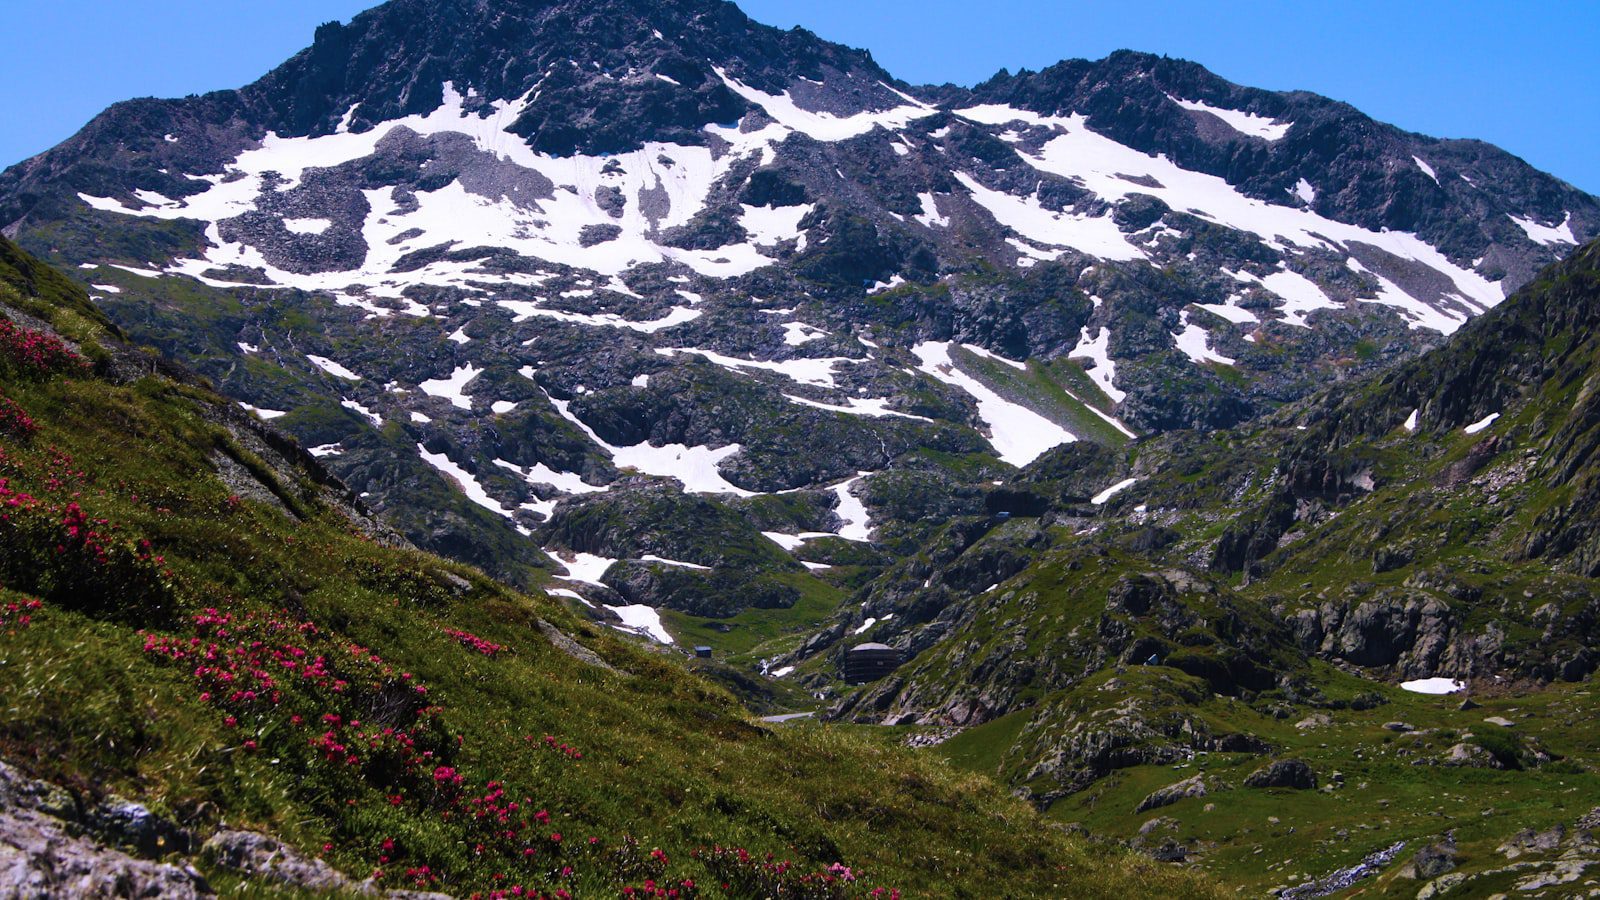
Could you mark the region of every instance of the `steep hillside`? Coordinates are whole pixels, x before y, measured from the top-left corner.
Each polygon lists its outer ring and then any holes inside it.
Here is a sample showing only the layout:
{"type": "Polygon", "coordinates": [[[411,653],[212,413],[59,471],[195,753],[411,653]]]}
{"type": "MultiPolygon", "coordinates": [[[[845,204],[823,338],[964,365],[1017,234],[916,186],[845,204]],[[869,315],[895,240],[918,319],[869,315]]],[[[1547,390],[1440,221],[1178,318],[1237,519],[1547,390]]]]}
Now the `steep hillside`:
{"type": "Polygon", "coordinates": [[[1086,844],[1047,824],[987,782],[833,728],[754,723],[731,697],[667,658],[586,621],[540,591],[516,594],[472,569],[411,549],[293,442],[155,354],[128,344],[67,280],[0,240],[0,706],[0,836],[16,849],[0,892],[117,896],[355,892],[375,888],[495,896],[993,896],[997,885],[1020,897],[1215,893],[1205,882],[1086,844]]]}
{"type": "MultiPolygon", "coordinates": [[[[1514,832],[1565,827],[1600,801],[1596,747],[1589,732],[1600,610],[1595,551],[1595,386],[1600,383],[1600,244],[1586,245],[1436,350],[1374,378],[1334,387],[1250,426],[1209,434],[1177,433],[1139,441],[1122,452],[1073,446],[1052,451],[990,496],[1003,513],[952,520],[937,539],[861,591],[829,628],[781,664],[811,690],[839,690],[836,668],[851,646],[868,639],[901,648],[910,661],[891,677],[839,696],[833,716],[912,728],[918,743],[940,743],[950,758],[1010,781],[1052,815],[1145,842],[1153,851],[1268,884],[1307,880],[1403,841],[1411,848],[1446,840],[1455,873],[1465,895],[1545,878],[1560,853],[1594,854],[1556,839],[1511,870],[1504,866],[1528,850],[1514,832]],[[1252,797],[1251,779],[1271,761],[1308,763],[1303,774],[1267,785],[1323,789],[1252,797]]],[[[1389,865],[1406,861],[1393,853],[1365,870],[1391,872],[1385,889],[1401,896],[1418,888],[1389,865]]]]}
{"type": "Polygon", "coordinates": [[[598,600],[716,615],[731,631],[698,634],[722,648],[749,647],[732,596],[760,597],[759,610],[823,607],[890,554],[929,539],[929,519],[974,508],[992,482],[1072,439],[1115,446],[1134,436],[1247,422],[1335,381],[1370,374],[1432,346],[1600,228],[1596,200],[1488,145],[1406,134],[1327,98],[1234,86],[1193,64],[1130,52],[997,78],[971,89],[899,83],[863,52],[757,24],[721,0],[395,2],[318,29],[312,46],[248,87],[180,100],[135,100],[112,107],[64,145],[0,173],[0,228],[79,279],[128,333],[185,362],[301,440],[412,542],[527,585],[566,562],[598,600]],[[584,531],[608,519],[593,508],[662,507],[637,476],[676,480],[727,534],[763,563],[751,572],[679,536],[678,558],[638,533],[584,531]],[[800,559],[773,562],[759,532],[791,545],[814,533],[800,559]],[[639,574],[649,556],[713,567],[639,574]],[[774,522],[750,513],[788,503],[786,490],[805,498],[774,522]],[[718,599],[708,606],[682,600],[694,579],[718,599]]]}

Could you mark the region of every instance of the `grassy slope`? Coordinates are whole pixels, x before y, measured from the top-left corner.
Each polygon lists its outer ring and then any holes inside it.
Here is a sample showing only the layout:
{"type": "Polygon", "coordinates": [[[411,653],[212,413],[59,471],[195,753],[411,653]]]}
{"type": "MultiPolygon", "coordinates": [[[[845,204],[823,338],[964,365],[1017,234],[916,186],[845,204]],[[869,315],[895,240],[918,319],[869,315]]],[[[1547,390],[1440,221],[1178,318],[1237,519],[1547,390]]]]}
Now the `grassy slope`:
{"type": "MultiPolygon", "coordinates": [[[[1232,579],[1240,600],[1265,615],[1392,591],[1441,600],[1456,610],[1469,634],[1496,622],[1512,651],[1568,659],[1583,643],[1583,635],[1546,631],[1536,611],[1545,603],[1580,622],[1600,591],[1578,568],[1592,557],[1528,558],[1528,539],[1566,507],[1573,523],[1592,519],[1592,468],[1581,463],[1600,369],[1600,345],[1582,319],[1596,310],[1600,248],[1590,246],[1447,347],[1375,379],[1336,389],[1256,426],[1206,435],[1170,435],[1129,448],[1144,469],[1142,482],[1111,502],[1101,535],[1066,541],[1004,586],[1018,592],[973,599],[978,615],[954,638],[916,658],[901,673],[934,684],[956,684],[970,672],[949,665],[950,648],[986,647],[965,657],[970,667],[1017,634],[1054,641],[1103,607],[1106,586],[1067,566],[1076,546],[1130,572],[1200,565],[1222,531],[1268,507],[1294,460],[1373,478],[1375,491],[1350,490],[1330,516],[1296,524],[1250,579],[1232,579]],[[1143,504],[1179,538],[1171,549],[1121,561],[1103,549],[1136,529],[1121,518],[1143,504]],[[1496,450],[1467,480],[1444,476],[1491,441],[1496,450]],[[1468,436],[1461,427],[1497,410],[1505,413],[1482,433],[1468,436]],[[1422,408],[1422,427],[1412,434],[1400,426],[1413,408],[1422,408]],[[1396,553],[1405,554],[1400,564],[1376,562],[1396,553]]],[[[1018,693],[1026,708],[964,732],[939,748],[952,763],[1020,785],[1050,745],[1038,736],[1071,732],[1073,709],[1108,709],[1128,698],[1138,700],[1152,720],[1166,712],[1196,717],[1215,734],[1246,732],[1270,743],[1273,757],[1306,759],[1323,777],[1342,771],[1346,787],[1330,792],[1233,790],[1139,814],[1133,810],[1149,792],[1203,771],[1237,787],[1263,757],[1215,753],[1190,763],[1126,767],[1049,806],[1050,817],[1083,823],[1094,833],[1135,839],[1143,825],[1164,815],[1176,821],[1175,830],[1157,829],[1149,844],[1174,836],[1202,849],[1201,867],[1255,891],[1325,873],[1400,839],[1411,842],[1400,863],[1423,843],[1453,829],[1467,874],[1507,865],[1497,846],[1520,829],[1566,826],[1600,802],[1600,751],[1591,724],[1600,709],[1591,678],[1577,685],[1482,678],[1473,686],[1478,709],[1458,710],[1459,697],[1421,697],[1314,662],[1302,679],[1334,700],[1376,690],[1384,704],[1369,710],[1330,708],[1272,689],[1238,701],[1206,692],[1193,701],[1164,703],[1150,686],[1184,679],[1166,666],[1129,668],[1122,691],[1101,692],[1105,670],[1069,690],[1040,694],[1037,676],[1018,693]],[[1509,740],[1552,753],[1558,761],[1516,771],[1438,766],[1453,744],[1509,740]],[[1321,711],[1333,717],[1326,727],[1298,730],[1292,724],[1321,711]],[[1381,726],[1403,720],[1419,732],[1400,735],[1381,726]],[[1506,730],[1483,721],[1496,715],[1517,723],[1506,730]]],[[[1362,889],[1369,895],[1414,897],[1420,884],[1391,872],[1362,889]]],[[[1028,671],[1036,676],[1065,656],[1053,645],[1041,644],[1028,671]]],[[[1473,896],[1507,886],[1491,877],[1447,896],[1473,896]]]]}
{"type": "MultiPolygon", "coordinates": [[[[573,618],[555,601],[513,593],[472,570],[423,554],[378,546],[321,501],[306,479],[279,473],[277,487],[306,517],[300,522],[268,503],[235,500],[208,463],[210,449],[230,444],[217,412],[226,402],[204,390],[153,376],[123,385],[84,375],[33,380],[9,377],[0,385],[39,425],[31,439],[0,435],[0,476],[50,509],[28,533],[38,546],[13,544],[6,600],[22,603],[41,593],[46,600],[26,627],[7,617],[0,677],[0,753],[34,773],[93,793],[120,792],[202,827],[220,822],[271,831],[312,852],[326,841],[331,862],[361,875],[379,864],[384,838],[398,842],[386,877],[399,884],[405,867],[427,864],[443,876],[436,888],[458,893],[519,881],[604,897],[662,867],[621,850],[625,835],[668,852],[667,879],[693,878],[713,897],[716,879],[690,851],[716,844],[772,853],[812,870],[842,860],[866,875],[862,883],[936,896],[1082,896],[1202,894],[1214,890],[1188,876],[1085,846],[1051,828],[988,782],[829,728],[753,726],[729,696],[670,662],[573,618]],[[190,669],[145,652],[139,632],[182,640],[201,633],[192,618],[207,608],[318,623],[333,658],[351,641],[373,649],[394,671],[373,684],[426,684],[438,717],[414,730],[440,736],[437,752],[474,788],[498,779],[553,818],[518,838],[539,846],[534,862],[495,849],[474,855],[469,821],[441,818],[442,801],[421,786],[362,767],[333,768],[305,747],[323,728],[292,724],[289,710],[314,718],[325,706],[354,716],[364,694],[293,693],[283,706],[201,699],[190,669]],[[50,561],[54,512],[73,500],[112,528],[120,545],[147,538],[163,562],[116,557],[127,570],[109,584],[87,559],[75,570],[50,561]],[[536,627],[539,617],[553,622],[621,670],[610,674],[553,648],[536,627]],[[493,656],[478,654],[441,630],[448,626],[510,648],[493,656]],[[553,849],[543,829],[573,837],[597,835],[602,851],[553,849]],[[541,748],[546,733],[583,751],[577,761],[541,748]],[[555,858],[577,870],[568,880],[550,879],[555,858]],[[121,583],[146,585],[136,598],[120,596],[121,583]],[[73,589],[74,584],[100,584],[104,593],[73,589]],[[447,575],[471,584],[461,593],[447,575]],[[402,784],[402,802],[385,801],[402,784]]],[[[15,263],[3,270],[5,299],[49,314],[70,338],[106,330],[82,297],[49,277],[45,299],[15,263]]]]}

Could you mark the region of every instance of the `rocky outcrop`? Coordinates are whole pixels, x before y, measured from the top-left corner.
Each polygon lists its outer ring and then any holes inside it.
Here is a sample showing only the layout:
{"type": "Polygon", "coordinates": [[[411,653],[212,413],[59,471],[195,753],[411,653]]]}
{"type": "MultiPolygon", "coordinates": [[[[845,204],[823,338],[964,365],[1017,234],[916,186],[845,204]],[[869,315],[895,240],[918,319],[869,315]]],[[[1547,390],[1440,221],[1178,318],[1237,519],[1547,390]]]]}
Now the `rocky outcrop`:
{"type": "Polygon", "coordinates": [[[1153,791],[1142,800],[1134,810],[1136,814],[1171,805],[1182,800],[1208,796],[1209,790],[1204,775],[1195,776],[1153,791]]]}
{"type": "Polygon", "coordinates": [[[1296,790],[1314,790],[1318,783],[1316,773],[1308,764],[1301,760],[1290,759],[1275,761],[1252,772],[1243,782],[1246,787],[1259,789],[1274,788],[1286,788],[1296,790]]]}
{"type": "Polygon", "coordinates": [[[159,825],[142,806],[117,802],[87,817],[80,814],[76,799],[60,787],[28,778],[6,763],[0,763],[0,896],[43,899],[56,897],[165,898],[180,900],[213,896],[207,882],[191,865],[139,858],[114,848],[84,832],[92,826],[120,831],[140,850],[161,850],[164,836],[177,833],[167,825],[159,825]]]}

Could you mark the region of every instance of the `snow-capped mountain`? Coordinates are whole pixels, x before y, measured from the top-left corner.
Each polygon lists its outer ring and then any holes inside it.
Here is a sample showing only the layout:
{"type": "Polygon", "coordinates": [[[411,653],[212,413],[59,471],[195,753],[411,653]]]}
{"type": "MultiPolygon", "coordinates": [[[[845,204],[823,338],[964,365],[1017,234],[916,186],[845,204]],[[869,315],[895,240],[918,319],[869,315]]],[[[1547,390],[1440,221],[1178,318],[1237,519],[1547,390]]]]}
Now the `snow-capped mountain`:
{"type": "Polygon", "coordinates": [[[1226,426],[1436,343],[1600,228],[1597,200],[1486,144],[1409,135],[1326,98],[1233,86],[1193,64],[1129,52],[991,79],[975,88],[907,86],[865,54],[756,23],[720,0],[394,2],[318,29],[314,44],[251,87],[199,97],[119,103],[64,145],[0,174],[0,226],[27,247],[75,271],[130,332],[188,360],[232,395],[285,427],[419,543],[512,575],[559,550],[579,592],[704,612],[797,602],[795,584],[851,557],[846,541],[911,537],[922,518],[983,503],[980,488],[1064,441],[1115,443],[1161,430],[1226,426]]]}

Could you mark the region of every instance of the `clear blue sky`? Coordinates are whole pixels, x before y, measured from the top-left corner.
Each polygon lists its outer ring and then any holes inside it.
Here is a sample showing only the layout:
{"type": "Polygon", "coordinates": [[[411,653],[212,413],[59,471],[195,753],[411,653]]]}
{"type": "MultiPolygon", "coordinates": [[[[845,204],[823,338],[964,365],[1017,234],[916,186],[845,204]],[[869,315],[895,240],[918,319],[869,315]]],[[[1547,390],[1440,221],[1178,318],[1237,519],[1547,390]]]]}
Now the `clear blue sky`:
{"type": "MultiPolygon", "coordinates": [[[[1349,102],[1381,120],[1430,135],[1486,139],[1590,192],[1600,193],[1600,3],[1593,0],[1343,0],[1337,4],[1266,0],[746,0],[740,5],[757,20],[784,27],[800,24],[831,40],[869,49],[886,68],[906,81],[974,84],[1002,67],[1039,69],[1066,57],[1096,58],[1123,47],[1193,59],[1235,82],[1275,89],[1307,89],[1349,102]]],[[[316,23],[349,18],[376,0],[1,0],[9,38],[0,59],[0,167],[63,141],[110,102],[135,96],[175,96],[247,84],[308,43],[316,23]]]]}

